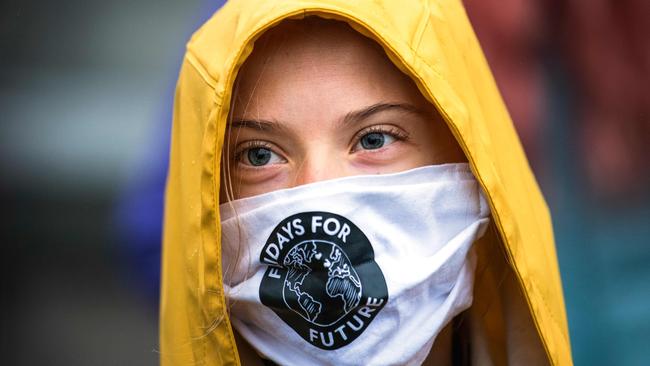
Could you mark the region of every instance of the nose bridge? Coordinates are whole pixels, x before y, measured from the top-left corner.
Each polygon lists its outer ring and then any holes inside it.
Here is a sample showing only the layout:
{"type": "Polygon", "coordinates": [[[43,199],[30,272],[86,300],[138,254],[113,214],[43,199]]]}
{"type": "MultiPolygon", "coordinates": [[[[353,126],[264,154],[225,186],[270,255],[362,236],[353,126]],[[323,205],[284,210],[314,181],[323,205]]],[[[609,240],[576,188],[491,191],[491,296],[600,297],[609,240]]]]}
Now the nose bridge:
{"type": "Polygon", "coordinates": [[[296,168],[293,186],[297,186],[310,183],[341,177],[345,175],[343,167],[343,160],[339,156],[325,148],[312,149],[308,154],[306,154],[300,165],[296,168]]]}

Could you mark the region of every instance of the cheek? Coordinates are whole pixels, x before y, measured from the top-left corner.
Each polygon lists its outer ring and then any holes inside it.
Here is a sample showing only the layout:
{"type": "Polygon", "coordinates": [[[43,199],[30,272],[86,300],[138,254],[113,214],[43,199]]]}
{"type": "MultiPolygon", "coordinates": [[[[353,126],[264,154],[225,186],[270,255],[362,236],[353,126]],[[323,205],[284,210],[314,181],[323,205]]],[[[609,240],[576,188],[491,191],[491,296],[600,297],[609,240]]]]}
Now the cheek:
{"type": "Polygon", "coordinates": [[[238,169],[233,172],[231,183],[233,188],[235,199],[239,199],[266,193],[285,188],[287,188],[290,180],[290,170],[287,166],[279,165],[275,167],[259,169],[251,168],[246,168],[238,169]]]}
{"type": "Polygon", "coordinates": [[[440,122],[437,126],[436,130],[433,132],[432,143],[431,145],[424,154],[428,157],[430,164],[435,164],[454,163],[467,162],[467,158],[454,137],[444,122],[440,122]]]}
{"type": "Polygon", "coordinates": [[[452,163],[466,162],[467,160],[462,150],[446,125],[443,121],[437,121],[430,124],[425,124],[417,129],[413,134],[413,138],[414,151],[411,152],[413,161],[418,166],[452,163]]]}
{"type": "Polygon", "coordinates": [[[235,199],[240,199],[258,195],[275,191],[280,189],[287,188],[284,184],[280,184],[270,181],[263,184],[243,184],[238,187],[238,193],[235,199]]]}
{"type": "Polygon", "coordinates": [[[350,167],[353,171],[351,175],[356,174],[381,174],[394,173],[414,168],[428,164],[424,155],[415,144],[398,141],[392,144],[376,150],[361,151],[351,156],[350,167]]]}

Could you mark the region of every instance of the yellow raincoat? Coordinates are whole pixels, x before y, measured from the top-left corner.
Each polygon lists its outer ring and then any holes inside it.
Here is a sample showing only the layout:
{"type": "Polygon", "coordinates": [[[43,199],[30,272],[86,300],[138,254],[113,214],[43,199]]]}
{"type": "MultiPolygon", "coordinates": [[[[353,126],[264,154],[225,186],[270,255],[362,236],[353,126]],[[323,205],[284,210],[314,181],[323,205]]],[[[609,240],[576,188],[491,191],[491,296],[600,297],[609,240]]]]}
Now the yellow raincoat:
{"type": "Polygon", "coordinates": [[[571,354],[561,285],[549,213],[460,0],[235,0],[228,3],[195,33],[188,45],[177,87],[165,211],[160,336],[162,365],[238,365],[240,359],[228,316],[222,283],[219,206],[221,154],[233,83],[240,67],[252,50],[256,38],[282,20],[314,15],[343,21],[380,44],[397,67],[413,79],[423,95],[437,107],[468,159],[475,175],[486,193],[492,212],[492,230],[476,244],[479,255],[473,304],[466,316],[472,365],[572,365],[571,354]]]}

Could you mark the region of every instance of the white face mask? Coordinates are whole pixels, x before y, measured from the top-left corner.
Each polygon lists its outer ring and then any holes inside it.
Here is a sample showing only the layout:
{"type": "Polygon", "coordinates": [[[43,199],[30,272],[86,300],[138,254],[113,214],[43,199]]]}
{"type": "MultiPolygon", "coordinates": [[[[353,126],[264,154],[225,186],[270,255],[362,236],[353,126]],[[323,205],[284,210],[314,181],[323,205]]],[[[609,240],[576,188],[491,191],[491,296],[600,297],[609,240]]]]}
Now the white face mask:
{"type": "Polygon", "coordinates": [[[241,335],[263,356],[281,365],[327,364],[354,365],[420,364],[427,356],[435,338],[451,319],[471,305],[475,262],[471,244],[484,233],[490,211],[467,164],[448,164],[418,168],[398,174],[346,177],[273,192],[221,205],[223,257],[225,292],[231,308],[232,323],[241,335]]]}

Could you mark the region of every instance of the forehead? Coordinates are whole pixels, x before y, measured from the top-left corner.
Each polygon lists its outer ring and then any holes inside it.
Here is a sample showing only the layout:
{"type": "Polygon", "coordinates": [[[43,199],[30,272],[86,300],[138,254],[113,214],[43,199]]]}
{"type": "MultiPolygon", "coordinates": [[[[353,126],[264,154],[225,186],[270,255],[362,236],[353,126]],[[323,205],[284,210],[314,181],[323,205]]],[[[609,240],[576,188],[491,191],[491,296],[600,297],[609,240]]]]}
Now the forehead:
{"type": "Polygon", "coordinates": [[[254,51],[246,61],[238,76],[234,113],[236,117],[246,117],[253,115],[259,118],[272,119],[296,117],[309,113],[331,114],[332,118],[341,113],[383,101],[410,103],[423,107],[428,105],[411,80],[394,66],[378,44],[354,31],[347,23],[314,19],[313,20],[287,21],[268,31],[256,41],[254,51]]]}

